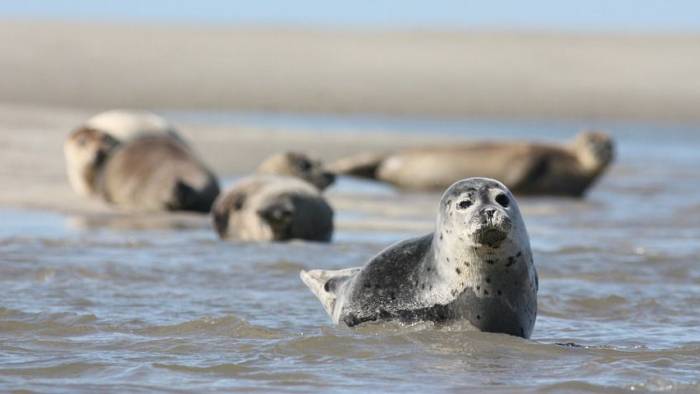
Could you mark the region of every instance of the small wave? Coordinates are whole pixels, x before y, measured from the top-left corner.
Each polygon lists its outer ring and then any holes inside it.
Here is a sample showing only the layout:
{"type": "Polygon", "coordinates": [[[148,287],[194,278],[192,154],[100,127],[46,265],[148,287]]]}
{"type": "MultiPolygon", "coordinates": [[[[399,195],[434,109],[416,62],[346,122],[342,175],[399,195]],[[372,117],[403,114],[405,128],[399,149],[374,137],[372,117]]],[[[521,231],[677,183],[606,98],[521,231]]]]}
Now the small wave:
{"type": "Polygon", "coordinates": [[[92,314],[60,313],[26,313],[22,311],[0,308],[0,332],[13,332],[28,335],[34,333],[56,336],[71,336],[91,334],[97,331],[97,317],[92,314]]]}
{"type": "Polygon", "coordinates": [[[135,330],[132,332],[146,336],[179,336],[208,335],[225,336],[235,338],[258,339],[275,339],[283,337],[284,333],[280,331],[253,325],[240,318],[230,315],[222,317],[205,317],[172,325],[167,325],[153,326],[135,330]]]}
{"type": "Polygon", "coordinates": [[[213,374],[229,376],[236,376],[254,371],[254,369],[243,365],[229,363],[212,365],[203,367],[177,364],[155,363],[154,362],[153,367],[167,369],[172,371],[189,373],[200,374],[213,374]]]}
{"type": "Polygon", "coordinates": [[[0,375],[11,376],[21,376],[35,378],[63,378],[76,377],[84,375],[87,373],[93,373],[98,370],[105,368],[105,366],[98,363],[90,363],[73,362],[69,363],[63,363],[55,365],[40,367],[8,368],[0,368],[0,375]]]}

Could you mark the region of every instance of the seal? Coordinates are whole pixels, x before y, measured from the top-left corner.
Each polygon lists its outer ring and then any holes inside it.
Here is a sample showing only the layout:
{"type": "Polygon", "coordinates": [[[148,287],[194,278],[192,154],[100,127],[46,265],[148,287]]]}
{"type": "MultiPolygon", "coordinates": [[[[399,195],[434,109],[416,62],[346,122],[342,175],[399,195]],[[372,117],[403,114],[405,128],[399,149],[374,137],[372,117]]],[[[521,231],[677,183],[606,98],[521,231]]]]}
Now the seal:
{"type": "Polygon", "coordinates": [[[421,237],[400,242],[384,250],[362,267],[334,271],[320,270],[302,271],[299,276],[318,298],[333,321],[352,327],[365,322],[394,320],[406,323],[429,321],[440,323],[466,320],[479,330],[507,334],[529,338],[534,327],[537,311],[538,276],[533,261],[527,231],[516,201],[508,189],[498,181],[485,178],[471,178],[456,182],[445,191],[440,201],[435,232],[421,237]]]}
{"type": "Polygon", "coordinates": [[[238,182],[215,200],[212,212],[212,219],[214,227],[221,239],[249,241],[284,241],[295,239],[324,242],[330,241],[333,233],[333,210],[316,187],[305,181],[292,176],[253,175],[238,182]]]}
{"type": "Polygon", "coordinates": [[[451,146],[441,146],[410,149],[388,154],[364,154],[342,159],[330,165],[329,169],[337,173],[369,178],[387,182],[404,189],[427,190],[442,190],[457,180],[469,177],[478,176],[498,179],[518,195],[553,195],[582,197],[585,193],[607,169],[614,158],[614,144],[609,135],[601,132],[582,132],[567,146],[520,142],[480,142],[451,146]]]}
{"type": "Polygon", "coordinates": [[[329,186],[333,184],[335,180],[335,174],[325,170],[321,162],[313,159],[303,153],[293,152],[286,152],[271,156],[260,164],[256,171],[258,174],[269,175],[280,175],[293,176],[304,180],[315,186],[320,190],[324,190],[329,186]]]}
{"type": "Polygon", "coordinates": [[[101,131],[109,135],[113,138],[121,142],[138,137],[146,135],[168,135],[183,142],[184,141],[173,125],[168,122],[165,118],[147,111],[117,109],[113,109],[96,114],[83,123],[83,127],[101,131]]]}
{"type": "Polygon", "coordinates": [[[165,135],[147,135],[134,138],[122,143],[106,133],[93,129],[83,127],[71,133],[64,145],[68,174],[73,189],[80,195],[100,198],[109,203],[129,209],[143,211],[182,210],[209,212],[212,204],[219,193],[218,181],[213,173],[195,157],[191,149],[172,137],[165,135]]]}

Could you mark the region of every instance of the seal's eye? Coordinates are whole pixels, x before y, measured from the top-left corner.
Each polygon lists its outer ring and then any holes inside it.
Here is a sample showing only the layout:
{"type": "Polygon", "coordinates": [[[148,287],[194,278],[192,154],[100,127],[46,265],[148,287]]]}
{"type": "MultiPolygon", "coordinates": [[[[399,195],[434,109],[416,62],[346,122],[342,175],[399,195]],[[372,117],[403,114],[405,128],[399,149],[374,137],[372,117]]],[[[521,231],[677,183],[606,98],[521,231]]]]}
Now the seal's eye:
{"type": "Polygon", "coordinates": [[[86,145],[87,143],[87,137],[83,135],[79,135],[77,139],[77,144],[82,147],[86,145]]]}
{"type": "Polygon", "coordinates": [[[312,163],[307,160],[301,160],[298,164],[299,168],[303,171],[309,171],[312,167],[312,163]]]}
{"type": "Polygon", "coordinates": [[[495,199],[495,201],[499,204],[504,207],[508,207],[508,206],[510,202],[509,198],[504,194],[500,193],[502,194],[497,195],[495,199]]]}
{"type": "Polygon", "coordinates": [[[458,203],[459,210],[460,209],[465,209],[469,208],[472,204],[472,202],[468,200],[463,200],[458,203]]]}

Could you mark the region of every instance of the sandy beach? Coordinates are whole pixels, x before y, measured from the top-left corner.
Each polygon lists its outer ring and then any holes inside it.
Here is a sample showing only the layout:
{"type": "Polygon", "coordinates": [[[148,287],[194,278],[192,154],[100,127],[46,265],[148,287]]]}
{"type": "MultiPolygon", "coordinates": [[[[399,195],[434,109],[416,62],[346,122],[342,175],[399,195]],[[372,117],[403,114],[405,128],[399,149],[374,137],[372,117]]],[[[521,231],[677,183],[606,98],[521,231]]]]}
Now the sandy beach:
{"type": "Polygon", "coordinates": [[[544,32],[526,32],[333,30],[267,27],[132,25],[83,23],[1,21],[0,32],[0,76],[0,102],[100,109],[115,107],[377,113],[400,115],[474,117],[616,119],[699,121],[700,93],[700,35],[644,34],[583,34],[544,32]]]}

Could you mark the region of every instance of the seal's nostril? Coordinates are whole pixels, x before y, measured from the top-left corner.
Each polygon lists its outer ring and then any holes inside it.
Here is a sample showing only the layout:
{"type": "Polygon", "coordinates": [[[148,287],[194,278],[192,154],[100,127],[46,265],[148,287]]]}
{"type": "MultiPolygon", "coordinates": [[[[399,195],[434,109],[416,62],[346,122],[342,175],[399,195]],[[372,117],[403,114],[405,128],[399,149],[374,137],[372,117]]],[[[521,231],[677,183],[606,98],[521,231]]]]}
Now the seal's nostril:
{"type": "Polygon", "coordinates": [[[489,219],[493,218],[494,215],[496,211],[492,208],[488,208],[490,209],[485,209],[484,212],[489,219]]]}

